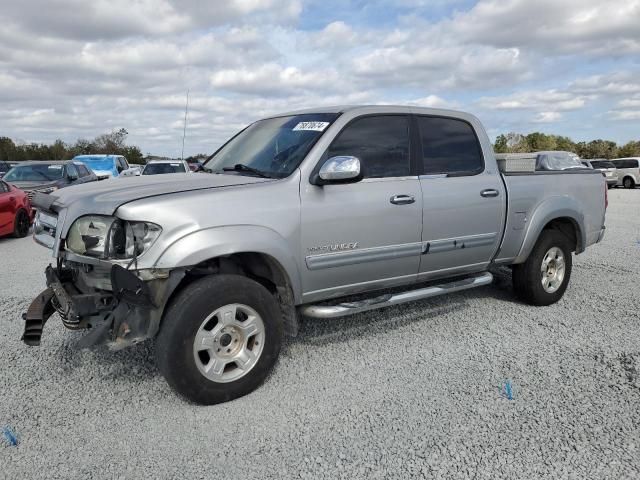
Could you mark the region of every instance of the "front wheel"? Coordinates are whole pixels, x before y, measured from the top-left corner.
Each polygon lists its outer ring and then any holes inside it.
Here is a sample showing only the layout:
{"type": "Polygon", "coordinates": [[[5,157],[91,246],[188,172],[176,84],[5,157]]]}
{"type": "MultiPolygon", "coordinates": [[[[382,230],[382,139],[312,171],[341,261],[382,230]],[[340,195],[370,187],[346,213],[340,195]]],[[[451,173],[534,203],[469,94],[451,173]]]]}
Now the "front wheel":
{"type": "Polygon", "coordinates": [[[513,266],[513,284],[516,295],[528,304],[539,306],[551,305],[561,299],[568,285],[572,268],[572,253],[567,237],[559,231],[553,230],[543,230],[534,248],[525,263],[513,266]]]}
{"type": "Polygon", "coordinates": [[[30,226],[30,219],[28,214],[23,208],[17,211],[14,222],[14,227],[13,236],[16,238],[23,238],[27,236],[29,232],[30,226]]]}
{"type": "Polygon", "coordinates": [[[279,355],[283,334],[283,326],[279,307],[274,297],[265,287],[250,279],[236,275],[212,275],[195,281],[178,294],[165,313],[156,344],[156,358],[159,369],[169,384],[179,393],[195,403],[208,405],[228,401],[250,393],[262,383],[274,365],[279,355]]]}

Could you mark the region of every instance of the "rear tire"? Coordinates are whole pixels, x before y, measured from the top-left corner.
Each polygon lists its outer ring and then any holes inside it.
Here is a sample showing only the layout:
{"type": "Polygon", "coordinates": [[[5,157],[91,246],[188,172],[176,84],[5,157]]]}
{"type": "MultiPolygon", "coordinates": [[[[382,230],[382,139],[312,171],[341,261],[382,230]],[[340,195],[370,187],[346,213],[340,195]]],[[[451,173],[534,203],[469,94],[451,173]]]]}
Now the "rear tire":
{"type": "Polygon", "coordinates": [[[635,188],[635,184],[634,180],[630,177],[625,177],[623,181],[623,184],[624,188],[629,189],[635,188]]]}
{"type": "Polygon", "coordinates": [[[17,211],[14,221],[14,226],[13,237],[18,238],[23,238],[27,236],[29,232],[30,226],[30,219],[28,214],[23,208],[17,211]]]}
{"type": "Polygon", "coordinates": [[[513,285],[516,295],[523,301],[531,305],[540,306],[546,306],[554,303],[561,299],[568,285],[570,279],[572,267],[572,251],[569,241],[565,235],[556,230],[549,229],[542,232],[534,248],[525,263],[513,266],[513,285]]]}
{"type": "Polygon", "coordinates": [[[237,275],[211,275],[193,282],[178,294],[165,312],[156,343],[156,359],[159,370],[173,389],[188,399],[198,404],[209,405],[228,401],[249,394],[262,383],[273,367],[279,355],[283,336],[283,322],[279,307],[273,295],[263,286],[251,279],[237,275]]]}

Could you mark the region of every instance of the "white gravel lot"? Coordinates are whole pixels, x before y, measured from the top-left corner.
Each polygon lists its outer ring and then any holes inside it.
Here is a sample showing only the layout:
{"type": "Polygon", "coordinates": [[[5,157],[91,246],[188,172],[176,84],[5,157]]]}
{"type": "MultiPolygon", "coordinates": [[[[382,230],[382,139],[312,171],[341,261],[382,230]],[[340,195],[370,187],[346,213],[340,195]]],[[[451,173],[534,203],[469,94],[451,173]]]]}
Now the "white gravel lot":
{"type": "Polygon", "coordinates": [[[287,342],[278,365],[263,387],[247,397],[222,405],[201,408],[184,402],[171,391],[153,365],[153,346],[150,342],[122,352],[74,350],[79,333],[66,331],[55,316],[46,324],[41,347],[28,347],[20,342],[23,325],[20,315],[44,285],[43,270],[49,260],[47,251],[30,240],[0,239],[0,429],[9,425],[20,441],[15,448],[0,438],[0,478],[345,478],[640,478],[640,191],[611,190],[605,241],[576,258],[571,284],[563,300],[552,307],[534,308],[513,300],[508,273],[501,273],[494,286],[332,321],[305,321],[299,337],[287,342]],[[513,386],[514,400],[505,399],[499,388],[508,379],[513,386]]]}

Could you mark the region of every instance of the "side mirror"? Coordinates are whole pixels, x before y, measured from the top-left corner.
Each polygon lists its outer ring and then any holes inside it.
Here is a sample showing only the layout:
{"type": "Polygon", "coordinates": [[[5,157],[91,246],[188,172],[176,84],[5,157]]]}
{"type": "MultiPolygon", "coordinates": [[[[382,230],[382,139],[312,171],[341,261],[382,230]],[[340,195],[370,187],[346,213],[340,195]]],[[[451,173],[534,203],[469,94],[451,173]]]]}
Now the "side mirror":
{"type": "Polygon", "coordinates": [[[360,162],[358,158],[353,156],[337,156],[327,159],[320,169],[317,175],[314,176],[312,183],[319,185],[334,183],[347,183],[356,182],[362,179],[362,175],[360,162]]]}
{"type": "Polygon", "coordinates": [[[71,183],[79,179],[78,175],[70,174],[68,175],[68,179],[71,183]]]}

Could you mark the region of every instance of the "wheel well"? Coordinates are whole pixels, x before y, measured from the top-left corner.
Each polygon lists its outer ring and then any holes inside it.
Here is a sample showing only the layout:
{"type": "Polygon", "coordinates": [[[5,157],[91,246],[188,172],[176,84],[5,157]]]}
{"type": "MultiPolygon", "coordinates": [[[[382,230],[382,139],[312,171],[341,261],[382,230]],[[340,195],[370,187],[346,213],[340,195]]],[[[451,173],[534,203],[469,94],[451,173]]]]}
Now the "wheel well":
{"type": "Polygon", "coordinates": [[[570,243],[572,251],[578,251],[582,249],[581,242],[581,238],[579,234],[579,227],[575,221],[568,217],[561,217],[553,220],[546,224],[543,230],[557,230],[566,236],[570,243]]]}
{"type": "Polygon", "coordinates": [[[298,328],[293,289],[287,273],[277,260],[266,254],[255,252],[242,252],[208,259],[188,269],[185,276],[175,290],[174,294],[186,287],[192,282],[205,275],[220,274],[234,274],[248,277],[264,286],[276,299],[280,305],[283,316],[285,333],[292,336],[297,335],[298,328]]]}
{"type": "Polygon", "coordinates": [[[628,178],[631,179],[632,183],[636,184],[634,177],[632,175],[628,175],[628,174],[623,176],[623,180],[621,181],[625,182],[623,181],[628,178]]]}

